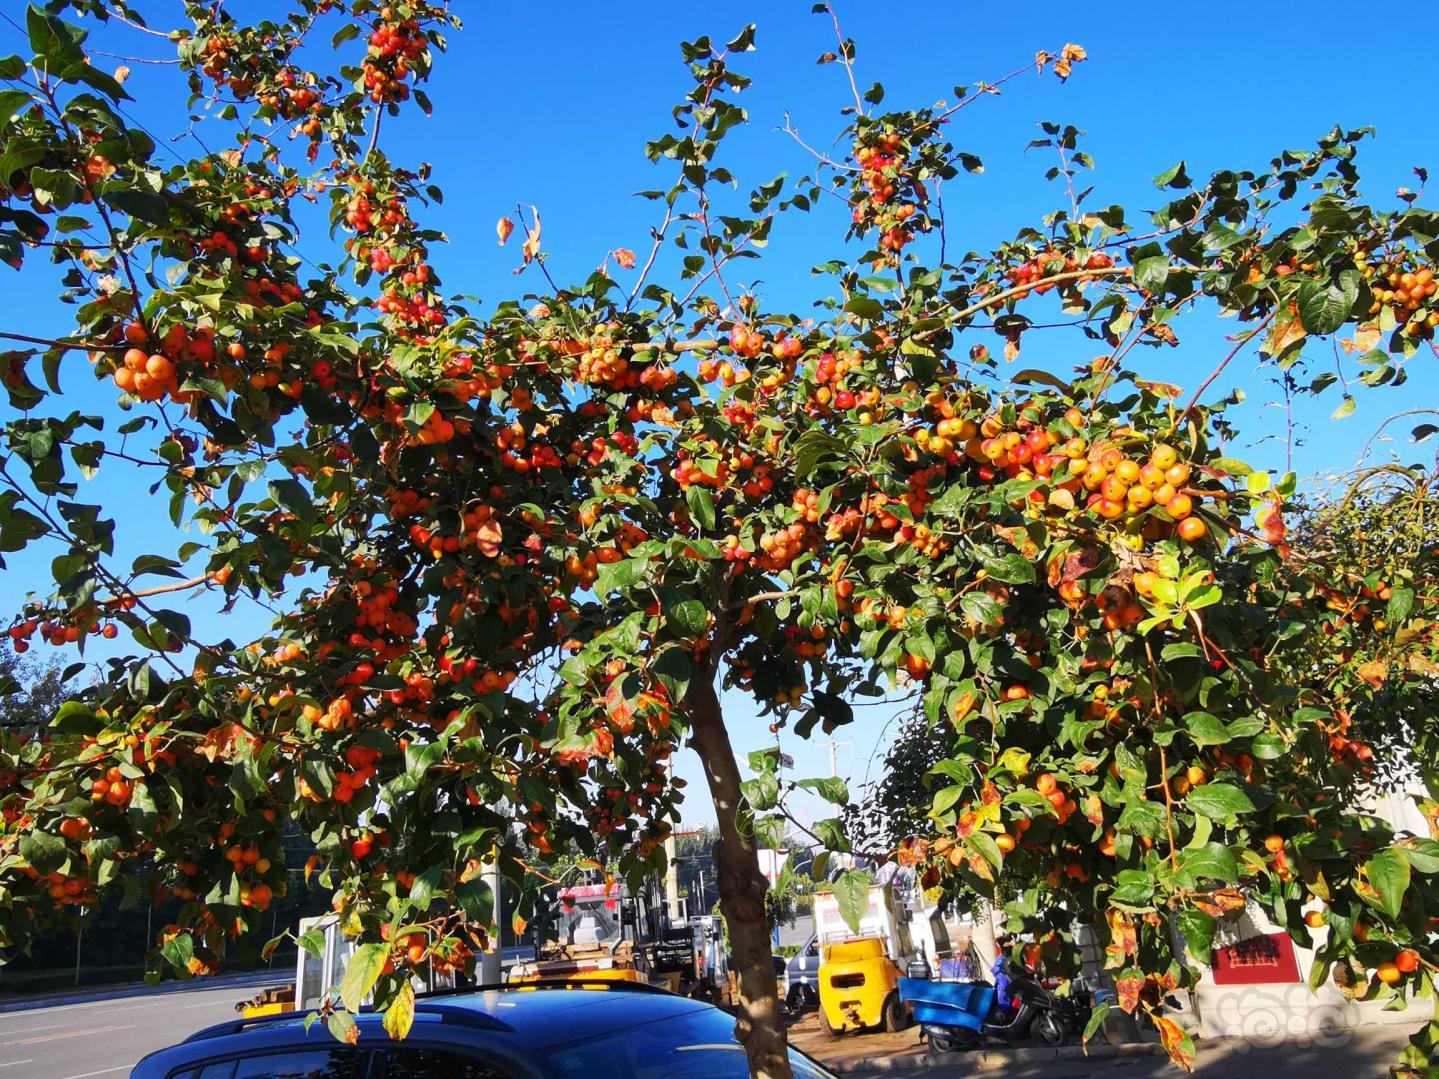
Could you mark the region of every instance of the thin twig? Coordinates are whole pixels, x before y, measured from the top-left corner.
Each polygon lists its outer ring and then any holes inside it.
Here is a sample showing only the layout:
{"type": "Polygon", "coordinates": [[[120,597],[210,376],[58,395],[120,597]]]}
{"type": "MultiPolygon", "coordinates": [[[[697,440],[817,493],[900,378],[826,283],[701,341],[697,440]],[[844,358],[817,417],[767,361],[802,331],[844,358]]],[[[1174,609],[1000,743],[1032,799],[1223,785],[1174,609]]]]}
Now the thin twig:
{"type": "Polygon", "coordinates": [[[72,342],[5,332],[0,332],[1,339],[46,346],[53,349],[68,350],[107,351],[122,351],[132,346],[124,344],[117,344],[113,345],[78,342],[72,342]]]}
{"type": "Polygon", "coordinates": [[[851,56],[852,52],[848,48],[840,26],[837,14],[830,3],[825,2],[825,11],[830,15],[836,36],[839,50],[838,57],[845,68],[855,101],[857,113],[861,116],[865,115],[864,104],[855,79],[851,56]]]}
{"type": "Polygon", "coordinates": [[[1241,350],[1273,320],[1279,309],[1272,311],[1257,325],[1239,336],[1239,340],[1211,374],[1196,390],[1176,424],[1176,428],[1183,426],[1197,405],[1202,395],[1217,378],[1241,350]]]}

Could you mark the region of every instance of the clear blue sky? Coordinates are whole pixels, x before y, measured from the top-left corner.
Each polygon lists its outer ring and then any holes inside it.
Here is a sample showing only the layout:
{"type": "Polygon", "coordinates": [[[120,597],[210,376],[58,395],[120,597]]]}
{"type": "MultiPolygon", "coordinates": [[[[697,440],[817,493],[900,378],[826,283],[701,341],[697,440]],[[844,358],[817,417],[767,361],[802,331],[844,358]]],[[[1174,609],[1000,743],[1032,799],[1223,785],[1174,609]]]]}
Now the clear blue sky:
{"type": "MultiPolygon", "coordinates": [[[[1088,131],[1083,147],[1096,159],[1094,206],[1124,203],[1135,221],[1163,200],[1149,179],[1183,157],[1196,177],[1220,167],[1262,168],[1279,149],[1306,147],[1333,125],[1378,127],[1359,158],[1369,197],[1387,206],[1396,186],[1415,186],[1412,165],[1439,166],[1439,113],[1406,105],[1410,75],[1382,75],[1384,55],[1358,52],[1354,8],[1325,0],[1303,9],[1277,3],[1189,7],[1147,4],[837,5],[846,33],[857,39],[860,87],[884,81],[888,108],[953,100],[954,85],[999,77],[1043,49],[1078,41],[1091,56],[1067,83],[1028,75],[962,113],[949,137],[985,160],[986,173],[946,185],[951,245],[983,250],[1061,204],[1063,191],[1043,179],[1049,151],[1023,151],[1040,120],[1056,120],[1088,131]]],[[[814,63],[836,44],[829,18],[810,14],[810,3],[481,4],[465,0],[455,6],[468,19],[428,87],[437,111],[428,121],[411,109],[401,122],[387,121],[381,144],[400,161],[429,161],[448,201],[431,215],[452,240],[435,258],[448,290],[498,300],[534,284],[514,277],[516,247],[496,248],[493,223],[518,202],[539,206],[556,279],[580,279],[616,246],[645,253],[654,207],[631,193],[664,185],[672,174],[644,160],[643,143],[673,128],[669,108],[689,86],[676,43],[705,33],[722,42],[748,22],[759,23],[758,50],[738,63],[756,83],[743,97],[752,125],[729,140],[723,161],[747,187],[783,172],[798,176],[812,163],[778,128],[787,109],[811,145],[828,147],[849,94],[841,67],[814,63]]],[[[1296,413],[1303,439],[1294,463],[1303,475],[1347,468],[1382,419],[1400,409],[1439,402],[1435,358],[1416,356],[1406,389],[1358,393],[1359,411],[1341,423],[1329,422],[1338,391],[1296,413]]],[[[816,294],[808,267],[830,256],[845,224],[836,205],[779,224],[764,260],[743,266],[769,307],[804,310],[816,294]]],[[[1180,326],[1183,347],[1138,358],[1145,374],[1193,387],[1226,351],[1221,335],[1233,326],[1180,326]]],[[[117,472],[81,497],[132,504],[121,520],[120,547],[127,557],[174,540],[159,506],[135,515],[144,485],[117,472]]],[[[67,330],[66,313],[30,270],[17,277],[0,268],[7,292],[0,328],[43,334],[67,330]]],[[[159,134],[183,128],[183,99],[174,69],[134,64],[131,115],[159,134]]],[[[1213,392],[1240,386],[1249,397],[1243,425],[1256,436],[1284,428],[1282,413],[1263,407],[1274,393],[1248,357],[1233,364],[1213,392]]],[[[861,780],[889,719],[889,709],[872,708],[840,734],[839,773],[861,780]]],[[[1082,339],[1033,335],[1019,364],[1065,371],[1094,351],[1082,339]]],[[[226,622],[191,607],[199,632],[241,638],[264,625],[259,612],[238,612],[226,622]]],[[[0,606],[13,608],[44,563],[27,555],[0,578],[0,606]]],[[[766,724],[736,696],[729,712],[741,751],[767,743],[766,724]]],[[[109,30],[92,43],[107,51],[162,57],[163,42],[109,30]]],[[[1439,6],[1405,10],[1403,39],[1425,41],[1439,31],[1439,6]]],[[[701,775],[687,754],[680,772],[691,780],[693,824],[709,818],[701,775]]],[[[827,751],[785,743],[803,774],[828,773],[827,751]]],[[[1269,439],[1246,449],[1256,464],[1281,467],[1284,446],[1269,439]]],[[[0,22],[0,54],[26,50],[13,28],[0,22]]],[[[1414,459],[1403,422],[1389,451],[1414,459]]],[[[1333,369],[1328,348],[1311,348],[1314,371],[1333,369]]],[[[67,362],[66,388],[86,377],[78,359],[67,362]]],[[[268,1],[243,7],[281,14],[286,6],[268,1]]],[[[90,388],[80,397],[102,403],[112,396],[90,388]]],[[[23,6],[10,0],[2,6],[18,18],[23,6]]]]}

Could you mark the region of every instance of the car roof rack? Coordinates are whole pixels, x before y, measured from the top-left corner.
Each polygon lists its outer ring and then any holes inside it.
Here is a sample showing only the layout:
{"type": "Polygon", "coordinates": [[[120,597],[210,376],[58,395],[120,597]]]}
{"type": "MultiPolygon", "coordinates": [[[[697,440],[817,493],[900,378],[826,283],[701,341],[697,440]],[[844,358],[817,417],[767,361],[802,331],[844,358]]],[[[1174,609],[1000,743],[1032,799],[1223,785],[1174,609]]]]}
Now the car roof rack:
{"type": "MultiPolygon", "coordinates": [[[[447,998],[485,992],[503,991],[518,992],[542,989],[581,990],[595,990],[672,995],[664,987],[638,982],[589,980],[563,977],[520,983],[489,983],[432,990],[416,995],[416,1010],[431,1001],[442,1001],[447,998]]],[[[261,1016],[236,1018],[201,1029],[185,1039],[186,1043],[204,1041],[270,1025],[298,1019],[309,1012],[297,1010],[261,1016]]],[[[428,1011],[445,1021],[495,1029],[505,1025],[487,1014],[469,1009],[451,1008],[436,1008],[428,1011]]],[[[367,1007],[361,1010],[361,1015],[378,1014],[367,1007]]]]}

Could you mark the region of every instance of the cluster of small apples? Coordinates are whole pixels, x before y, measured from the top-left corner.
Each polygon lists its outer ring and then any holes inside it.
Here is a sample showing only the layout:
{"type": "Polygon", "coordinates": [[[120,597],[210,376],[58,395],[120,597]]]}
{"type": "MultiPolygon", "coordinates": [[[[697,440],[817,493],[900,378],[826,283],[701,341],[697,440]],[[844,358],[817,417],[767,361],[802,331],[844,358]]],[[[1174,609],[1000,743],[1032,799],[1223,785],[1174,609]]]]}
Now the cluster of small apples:
{"type": "Polygon", "coordinates": [[[406,101],[410,95],[410,89],[406,82],[412,73],[412,64],[426,49],[427,41],[418,22],[413,19],[396,20],[387,8],[370,36],[366,58],[362,65],[362,80],[365,91],[373,102],[381,103],[406,101]]]}
{"type": "Polygon", "coordinates": [[[387,288],[373,305],[382,313],[389,315],[403,334],[425,341],[429,339],[421,334],[431,334],[446,324],[448,318],[444,303],[438,294],[427,290],[421,290],[409,295],[402,293],[396,288],[387,288]]]}
{"type": "Polygon", "coordinates": [[[1439,326],[1439,285],[1432,265],[1410,265],[1407,255],[1402,262],[1392,263],[1385,261],[1373,264],[1361,253],[1355,255],[1355,266],[1369,283],[1373,300],[1369,312],[1376,315],[1387,307],[1408,335],[1419,337],[1431,337],[1439,326]]]}
{"type": "Polygon", "coordinates": [[[275,76],[272,84],[257,91],[256,96],[259,103],[267,107],[286,120],[294,120],[312,110],[321,111],[321,95],[315,84],[315,76],[286,67],[275,76]]]}
{"type": "Polygon", "coordinates": [[[1371,746],[1363,741],[1349,736],[1352,721],[1350,716],[1346,711],[1340,710],[1335,712],[1333,724],[1321,724],[1321,728],[1327,734],[1329,748],[1333,759],[1355,771],[1363,771],[1371,767],[1374,759],[1374,752],[1371,746]]]}
{"type": "MultiPolygon", "coordinates": [[[[87,634],[100,636],[110,641],[118,637],[118,627],[115,622],[101,619],[97,609],[92,605],[74,611],[53,613],[49,618],[28,617],[18,621],[6,631],[13,651],[23,654],[29,650],[31,640],[38,636],[41,641],[55,647],[76,643],[87,634]]],[[[128,602],[124,609],[132,609],[135,601],[131,599],[115,604],[117,608],[128,602]]]]}
{"type": "Polygon", "coordinates": [[[825,627],[818,623],[808,628],[797,626],[786,626],[783,632],[786,647],[799,659],[821,658],[828,652],[830,645],[825,627]]]}
{"type": "Polygon", "coordinates": [[[878,245],[893,259],[914,238],[915,228],[911,223],[924,201],[921,187],[907,169],[904,139],[895,131],[865,136],[855,147],[855,157],[860,169],[851,198],[853,225],[860,235],[874,230],[879,232],[878,245]]]}
{"type": "Polygon", "coordinates": [[[284,879],[278,880],[273,888],[264,878],[271,874],[277,862],[281,865],[280,875],[283,879],[283,854],[280,850],[264,851],[259,843],[237,843],[225,847],[224,856],[240,884],[239,892],[241,905],[261,911],[267,910],[274,898],[284,893],[284,879]]]}
{"type": "Polygon", "coordinates": [[[755,565],[769,572],[779,572],[785,570],[802,554],[814,545],[814,536],[805,523],[797,521],[784,527],[762,533],[757,540],[757,551],[751,556],[755,565]]]}
{"type": "Polygon", "coordinates": [[[735,325],[731,330],[729,340],[730,347],[736,355],[744,359],[752,360],[757,358],[764,352],[766,340],[760,332],[741,325],[735,325]]]}
{"type": "Polygon", "coordinates": [[[745,367],[737,367],[728,360],[715,360],[707,358],[698,363],[697,368],[698,376],[701,382],[708,383],[720,381],[726,388],[748,382],[753,376],[752,370],[745,367]]]}
{"type": "Polygon", "coordinates": [[[256,89],[259,67],[254,57],[242,56],[239,44],[231,35],[215,34],[207,38],[199,50],[199,69],[219,87],[224,85],[241,100],[248,98],[256,89]]]}
{"type": "MultiPolygon", "coordinates": [[[[496,447],[500,450],[499,461],[502,467],[521,474],[525,474],[545,468],[557,468],[566,462],[556,449],[543,439],[543,428],[537,428],[532,432],[526,432],[521,424],[517,422],[500,430],[496,435],[496,447]]],[[[592,444],[588,447],[577,440],[572,444],[569,456],[570,463],[575,463],[584,456],[603,450],[603,442],[598,448],[592,444]]]]}
{"type": "MultiPolygon", "coordinates": [[[[1045,477],[1051,479],[1052,489],[1047,496],[1036,490],[1030,498],[1057,511],[1073,511],[1082,503],[1084,509],[1107,521],[1138,518],[1154,508],[1162,509],[1174,523],[1173,534],[1187,543],[1199,543],[1209,533],[1205,522],[1194,513],[1207,494],[1191,486],[1193,468],[1179,459],[1178,451],[1166,444],[1155,444],[1146,458],[1131,457],[1118,439],[1091,444],[1080,435],[1064,439],[1053,431],[1031,423],[1027,429],[1007,430],[997,416],[989,416],[979,426],[978,434],[963,445],[964,452],[978,463],[981,479],[1045,477]]],[[[1071,407],[1064,417],[1071,427],[1083,430],[1084,416],[1071,407]]]]}
{"type": "Polygon", "coordinates": [[[1093,253],[1081,264],[1077,259],[1057,251],[1047,250],[1009,270],[1007,274],[1012,286],[1033,286],[1014,293],[1013,300],[1023,300],[1031,294],[1042,295],[1064,282],[1047,280],[1061,275],[1073,274],[1082,269],[1096,271],[1110,269],[1114,264],[1112,257],[1102,252],[1093,253]]]}
{"type": "Polygon", "coordinates": [[[294,401],[299,398],[304,388],[303,372],[286,363],[292,346],[283,340],[267,346],[256,361],[241,341],[219,342],[212,326],[203,324],[192,329],[177,324],[170,327],[156,343],[146,328],[135,321],[124,326],[123,339],[128,346],[116,364],[106,352],[93,352],[91,358],[102,370],[113,365],[111,376],[118,389],[133,397],[146,402],[169,399],[181,404],[191,404],[203,396],[202,391],[181,389],[186,378],[215,378],[229,391],[243,382],[254,390],[275,390],[294,401]]]}
{"type": "Polygon", "coordinates": [[[104,802],[112,806],[123,807],[128,805],[134,793],[134,785],[119,766],[111,766],[100,776],[93,780],[90,785],[90,798],[96,802],[104,802]]]}
{"type": "Polygon", "coordinates": [[[57,871],[42,875],[31,866],[24,866],[19,871],[24,875],[40,883],[53,901],[59,906],[94,906],[99,903],[98,891],[95,885],[87,876],[63,874],[57,871]]]}
{"type": "MultiPolygon", "coordinates": [[[[397,193],[380,194],[372,181],[353,176],[349,178],[351,193],[344,203],[343,220],[346,226],[362,235],[373,233],[377,236],[392,235],[411,220],[403,196],[397,193]]],[[[369,250],[368,246],[356,240],[351,242],[351,250],[369,250]]]]}

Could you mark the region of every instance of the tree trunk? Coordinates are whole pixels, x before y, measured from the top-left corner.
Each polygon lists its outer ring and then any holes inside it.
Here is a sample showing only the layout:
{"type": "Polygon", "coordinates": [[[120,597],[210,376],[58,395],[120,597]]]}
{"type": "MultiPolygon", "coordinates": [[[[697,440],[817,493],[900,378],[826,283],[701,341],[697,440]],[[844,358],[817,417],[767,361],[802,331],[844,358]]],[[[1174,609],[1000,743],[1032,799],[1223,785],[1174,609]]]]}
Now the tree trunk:
{"type": "Polygon", "coordinates": [[[701,676],[692,682],[685,701],[691,728],[691,744],[703,763],[714,806],[720,835],[716,860],[720,905],[728,932],[732,968],[738,978],[740,1010],[735,1035],[744,1047],[754,1079],[790,1079],[791,1075],[764,902],[768,884],[761,871],[754,837],[741,834],[736,815],[742,799],[740,774],[713,683],[701,676]]]}

